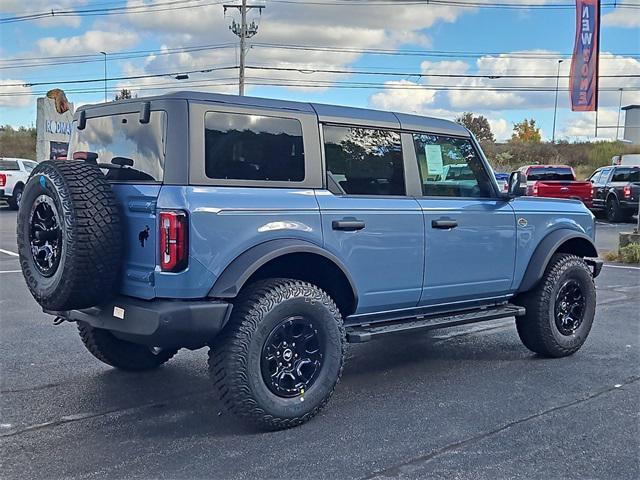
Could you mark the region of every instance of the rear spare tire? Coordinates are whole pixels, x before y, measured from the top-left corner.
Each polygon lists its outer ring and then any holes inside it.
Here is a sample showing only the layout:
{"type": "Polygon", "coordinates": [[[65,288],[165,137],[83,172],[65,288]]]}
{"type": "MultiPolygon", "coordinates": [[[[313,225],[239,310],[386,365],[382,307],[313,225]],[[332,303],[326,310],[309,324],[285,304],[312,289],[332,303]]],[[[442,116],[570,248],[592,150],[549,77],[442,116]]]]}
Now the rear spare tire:
{"type": "Polygon", "coordinates": [[[47,161],[39,164],[33,171],[24,189],[17,220],[17,239],[21,268],[30,291],[38,303],[46,310],[61,311],[90,307],[108,300],[115,290],[121,258],[121,221],[113,191],[98,167],[79,161],[47,161]]]}

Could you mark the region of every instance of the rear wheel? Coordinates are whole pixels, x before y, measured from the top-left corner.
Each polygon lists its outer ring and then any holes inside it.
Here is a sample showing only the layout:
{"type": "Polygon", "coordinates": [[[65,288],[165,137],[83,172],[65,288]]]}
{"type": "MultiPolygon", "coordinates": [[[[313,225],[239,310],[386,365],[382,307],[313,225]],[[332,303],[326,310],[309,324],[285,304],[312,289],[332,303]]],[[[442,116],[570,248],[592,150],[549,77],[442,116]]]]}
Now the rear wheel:
{"type": "Polygon", "coordinates": [[[533,290],[522,295],[516,302],[526,307],[526,315],[516,318],[517,331],[524,345],[532,351],[545,356],[561,357],[573,354],[585,343],[594,319],[596,302],[596,292],[591,272],[582,258],[568,254],[554,254],[541,281],[533,290]]]}
{"type": "Polygon", "coordinates": [[[13,194],[8,200],[9,207],[14,210],[18,210],[20,205],[24,188],[23,185],[19,184],[13,189],[13,194]]]}
{"type": "Polygon", "coordinates": [[[267,429],[283,429],[304,423],[318,413],[329,400],[342,373],[346,345],[345,334],[341,315],[332,299],[318,287],[302,281],[286,279],[270,279],[258,282],[246,288],[238,297],[228,324],[209,351],[209,368],[225,407],[233,413],[267,429]]]}
{"type": "Polygon", "coordinates": [[[123,370],[134,371],[140,371],[154,369],[165,363],[175,355],[178,350],[174,348],[166,349],[141,345],[119,339],[107,330],[95,328],[84,322],[78,322],[78,329],[83,342],[88,351],[99,360],[109,365],[123,370]]]}
{"type": "Polygon", "coordinates": [[[614,222],[615,223],[623,221],[624,217],[624,213],[620,207],[618,200],[614,196],[610,196],[607,200],[606,208],[606,212],[607,218],[610,222],[614,222]]]}

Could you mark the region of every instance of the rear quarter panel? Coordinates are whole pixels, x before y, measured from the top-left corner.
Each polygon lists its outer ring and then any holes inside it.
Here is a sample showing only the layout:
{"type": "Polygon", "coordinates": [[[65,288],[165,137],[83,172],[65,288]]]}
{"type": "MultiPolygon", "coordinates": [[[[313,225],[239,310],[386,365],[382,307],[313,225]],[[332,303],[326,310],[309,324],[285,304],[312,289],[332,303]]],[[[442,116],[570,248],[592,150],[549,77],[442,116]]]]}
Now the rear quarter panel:
{"type": "Polygon", "coordinates": [[[512,289],[517,289],[520,284],[533,253],[544,237],[556,230],[563,228],[568,228],[587,235],[595,240],[595,224],[594,217],[581,201],[575,200],[568,200],[547,198],[517,197],[512,203],[516,216],[517,231],[516,260],[512,289]]]}
{"type": "Polygon", "coordinates": [[[221,273],[236,257],[253,246],[270,240],[282,238],[298,238],[322,246],[322,234],[320,213],[313,189],[202,186],[164,186],[158,199],[158,209],[185,209],[189,215],[189,266],[184,272],[176,273],[156,272],[156,296],[170,298],[201,298],[206,296],[221,273]]]}

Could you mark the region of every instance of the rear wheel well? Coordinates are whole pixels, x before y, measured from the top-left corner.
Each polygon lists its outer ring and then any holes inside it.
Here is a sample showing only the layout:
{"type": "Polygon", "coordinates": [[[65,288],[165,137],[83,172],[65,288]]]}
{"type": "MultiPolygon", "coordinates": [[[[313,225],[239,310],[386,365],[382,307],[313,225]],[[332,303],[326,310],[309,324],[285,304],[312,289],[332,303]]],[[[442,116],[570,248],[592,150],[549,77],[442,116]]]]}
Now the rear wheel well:
{"type": "Polygon", "coordinates": [[[332,297],[344,318],[354,312],[356,307],[356,299],[355,294],[346,275],[337,265],[327,258],[317,254],[300,252],[285,254],[270,261],[263,265],[245,282],[245,286],[258,280],[269,278],[293,278],[311,283],[322,289],[332,297]]]}
{"type": "Polygon", "coordinates": [[[598,253],[592,243],[585,239],[580,237],[575,237],[567,240],[561,244],[558,248],[555,253],[562,253],[573,254],[582,257],[597,257],[598,253]]]}

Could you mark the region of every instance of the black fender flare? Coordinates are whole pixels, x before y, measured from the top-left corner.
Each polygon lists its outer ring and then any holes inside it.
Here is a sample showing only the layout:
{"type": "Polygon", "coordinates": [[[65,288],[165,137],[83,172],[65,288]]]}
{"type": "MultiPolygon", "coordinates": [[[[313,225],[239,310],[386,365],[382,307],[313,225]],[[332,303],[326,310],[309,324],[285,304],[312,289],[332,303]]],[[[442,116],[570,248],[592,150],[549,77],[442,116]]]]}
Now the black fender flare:
{"type": "Polygon", "coordinates": [[[235,298],[245,283],[258,269],[272,260],[291,253],[309,253],[321,256],[332,262],[340,269],[347,279],[351,288],[354,297],[355,305],[357,305],[358,296],[354,281],[344,264],[334,255],[323,248],[311,242],[298,239],[276,239],[262,243],[250,248],[235,258],[223,271],[215,282],[207,296],[215,298],[235,298]]]}
{"type": "Polygon", "coordinates": [[[523,278],[517,291],[521,293],[532,289],[542,278],[552,256],[559,250],[562,245],[571,240],[578,239],[579,247],[572,251],[567,251],[567,253],[574,253],[583,257],[598,257],[597,250],[591,238],[586,234],[567,228],[561,228],[550,233],[539,243],[530,259],[523,278]]]}

